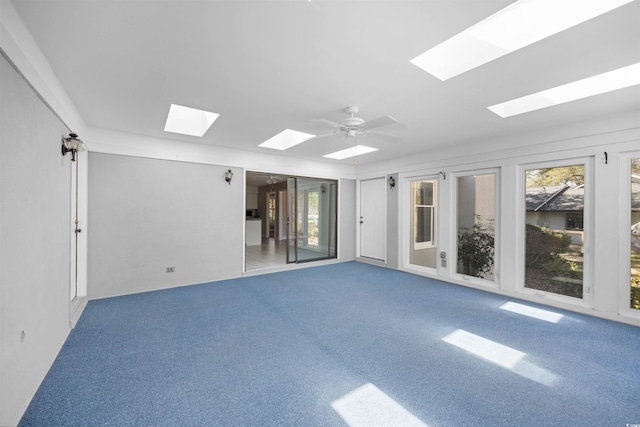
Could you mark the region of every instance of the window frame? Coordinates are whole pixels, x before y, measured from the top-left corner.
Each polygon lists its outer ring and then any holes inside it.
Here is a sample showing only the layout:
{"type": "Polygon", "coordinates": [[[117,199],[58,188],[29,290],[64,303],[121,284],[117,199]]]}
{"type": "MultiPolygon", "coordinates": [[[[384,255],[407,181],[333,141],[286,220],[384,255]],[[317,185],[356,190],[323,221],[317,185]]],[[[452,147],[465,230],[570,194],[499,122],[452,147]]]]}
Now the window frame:
{"type": "Polygon", "coordinates": [[[412,180],[410,184],[411,201],[413,218],[416,218],[418,209],[427,209],[431,211],[430,224],[430,239],[420,242],[416,242],[417,236],[415,232],[414,224],[411,224],[412,232],[412,242],[414,250],[432,248],[437,246],[436,233],[435,229],[437,222],[436,218],[438,189],[438,179],[420,179],[418,180],[412,180]],[[426,204],[414,204],[415,199],[412,186],[418,182],[428,182],[433,184],[432,205],[426,204]]]}
{"type": "Polygon", "coordinates": [[[565,229],[568,230],[584,230],[584,214],[574,213],[570,212],[572,213],[569,213],[565,214],[565,229]],[[576,225],[576,226],[570,228],[568,224],[570,219],[573,219],[576,225]],[[582,226],[583,227],[578,227],[577,224],[581,224],[582,226]]]}
{"type": "Polygon", "coordinates": [[[408,173],[399,173],[397,181],[398,185],[395,188],[399,191],[398,204],[398,222],[398,265],[401,270],[429,277],[440,277],[442,267],[440,262],[436,262],[435,266],[428,266],[411,263],[411,251],[413,251],[413,243],[412,204],[412,195],[411,186],[412,182],[421,181],[433,181],[437,182],[435,198],[435,211],[434,244],[433,249],[438,250],[438,245],[441,239],[441,224],[439,224],[441,214],[440,210],[443,203],[441,191],[442,189],[446,190],[447,183],[444,179],[445,172],[430,169],[413,171],[408,173]]]}
{"type": "Polygon", "coordinates": [[[501,257],[500,250],[501,232],[500,234],[501,224],[500,218],[501,212],[501,167],[494,167],[461,171],[450,174],[453,182],[453,189],[451,198],[452,212],[451,242],[450,246],[452,255],[451,258],[451,275],[459,278],[485,286],[496,288],[500,288],[500,261],[501,257]],[[458,185],[458,178],[477,175],[490,175],[495,174],[494,215],[494,278],[491,280],[463,274],[457,271],[457,262],[458,252],[457,248],[458,232],[458,202],[457,204],[459,190],[458,185]]]}
{"type": "Polygon", "coordinates": [[[630,307],[631,288],[630,284],[631,264],[631,240],[630,236],[631,220],[631,159],[640,159],[640,150],[625,152],[620,154],[620,195],[619,240],[620,244],[619,249],[619,271],[621,272],[619,280],[619,312],[625,316],[633,318],[640,319],[640,309],[634,309],[630,307]]]}
{"type": "Polygon", "coordinates": [[[594,172],[594,156],[583,156],[579,157],[569,157],[553,160],[517,164],[517,193],[518,205],[517,212],[518,218],[517,222],[518,226],[517,263],[517,275],[516,292],[532,296],[539,296],[560,302],[583,307],[593,307],[594,269],[594,238],[595,232],[594,219],[594,201],[595,197],[594,172]],[[584,165],[584,184],[585,188],[583,214],[583,263],[582,298],[574,297],[526,287],[525,278],[526,240],[526,171],[534,169],[557,168],[584,165]]]}

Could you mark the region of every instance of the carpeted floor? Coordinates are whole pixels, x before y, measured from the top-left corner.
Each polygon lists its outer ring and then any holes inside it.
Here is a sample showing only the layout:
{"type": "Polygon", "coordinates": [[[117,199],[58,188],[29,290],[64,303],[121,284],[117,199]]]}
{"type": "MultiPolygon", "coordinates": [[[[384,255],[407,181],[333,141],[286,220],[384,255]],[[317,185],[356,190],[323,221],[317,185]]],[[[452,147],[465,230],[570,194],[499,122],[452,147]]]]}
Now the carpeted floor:
{"type": "Polygon", "coordinates": [[[640,328],[544,307],[375,266],[351,262],[94,301],[90,301],[20,423],[25,426],[341,426],[348,425],[509,426],[623,426],[640,422],[640,328]]]}

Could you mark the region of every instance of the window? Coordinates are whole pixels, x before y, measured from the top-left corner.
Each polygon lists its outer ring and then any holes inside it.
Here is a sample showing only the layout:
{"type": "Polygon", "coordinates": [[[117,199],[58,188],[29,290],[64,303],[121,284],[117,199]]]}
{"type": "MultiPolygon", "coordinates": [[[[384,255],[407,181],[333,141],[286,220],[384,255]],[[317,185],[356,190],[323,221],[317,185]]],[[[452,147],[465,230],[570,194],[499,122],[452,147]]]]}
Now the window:
{"type": "Polygon", "coordinates": [[[434,209],[435,205],[434,197],[436,184],[436,181],[421,181],[412,183],[412,191],[414,203],[414,249],[423,249],[435,245],[434,231],[435,213],[434,209]]]}
{"type": "Polygon", "coordinates": [[[566,224],[565,228],[568,230],[583,230],[583,217],[582,213],[570,213],[566,214],[566,224]]]}
{"type": "Polygon", "coordinates": [[[630,236],[630,308],[640,310],[640,158],[631,159],[631,179],[630,204],[631,208],[630,217],[631,221],[630,236]]]}
{"type": "Polygon", "coordinates": [[[457,273],[494,281],[495,239],[496,199],[496,173],[460,176],[456,179],[457,193],[457,273]]]}
{"type": "Polygon", "coordinates": [[[268,238],[275,238],[276,213],[276,192],[271,192],[267,194],[267,216],[268,238]]]}
{"type": "Polygon", "coordinates": [[[430,180],[418,180],[410,182],[410,211],[409,225],[410,223],[409,260],[410,264],[424,267],[437,268],[437,247],[436,238],[437,220],[436,216],[437,192],[437,179],[430,180]]]}
{"type": "Polygon", "coordinates": [[[526,216],[525,243],[525,288],[578,298],[583,298],[584,242],[583,220],[585,199],[585,164],[531,169],[525,171],[526,216]]]}

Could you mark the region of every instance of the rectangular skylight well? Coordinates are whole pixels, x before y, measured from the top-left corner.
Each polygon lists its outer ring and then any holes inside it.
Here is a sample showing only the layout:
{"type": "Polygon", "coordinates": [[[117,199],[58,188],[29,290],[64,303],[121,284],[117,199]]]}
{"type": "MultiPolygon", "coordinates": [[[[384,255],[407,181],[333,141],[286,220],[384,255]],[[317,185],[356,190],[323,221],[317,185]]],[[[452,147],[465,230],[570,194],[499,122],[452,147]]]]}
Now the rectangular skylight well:
{"type": "Polygon", "coordinates": [[[193,136],[202,137],[217,118],[219,114],[193,108],[171,104],[164,130],[164,131],[169,132],[183,134],[193,136]]]}
{"type": "Polygon", "coordinates": [[[325,155],[323,157],[340,160],[360,155],[379,150],[378,149],[361,145],[356,146],[352,147],[339,151],[325,155]]]}
{"type": "Polygon", "coordinates": [[[410,62],[443,81],[458,75],[567,29],[633,1],[634,0],[519,0],[491,16],[461,32],[413,59],[410,62]]]}
{"type": "Polygon", "coordinates": [[[556,87],[491,106],[487,108],[504,118],[544,108],[616,90],[640,84],[640,62],[631,65],[556,87]]]}
{"type": "Polygon", "coordinates": [[[261,147],[279,150],[285,150],[316,136],[317,135],[310,134],[289,129],[285,129],[285,130],[281,132],[269,139],[258,145],[261,147]]]}

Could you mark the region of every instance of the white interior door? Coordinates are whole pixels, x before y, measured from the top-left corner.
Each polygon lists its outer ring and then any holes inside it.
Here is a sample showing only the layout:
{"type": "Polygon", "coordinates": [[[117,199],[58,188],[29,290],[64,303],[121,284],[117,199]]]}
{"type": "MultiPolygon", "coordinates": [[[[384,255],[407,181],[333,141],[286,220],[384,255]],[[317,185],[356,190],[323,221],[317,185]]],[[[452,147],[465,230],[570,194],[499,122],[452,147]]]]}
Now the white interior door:
{"type": "Polygon", "coordinates": [[[364,180],[360,182],[360,256],[385,261],[386,226],[386,200],[385,195],[386,189],[385,182],[385,178],[375,178],[377,179],[364,180]]]}

